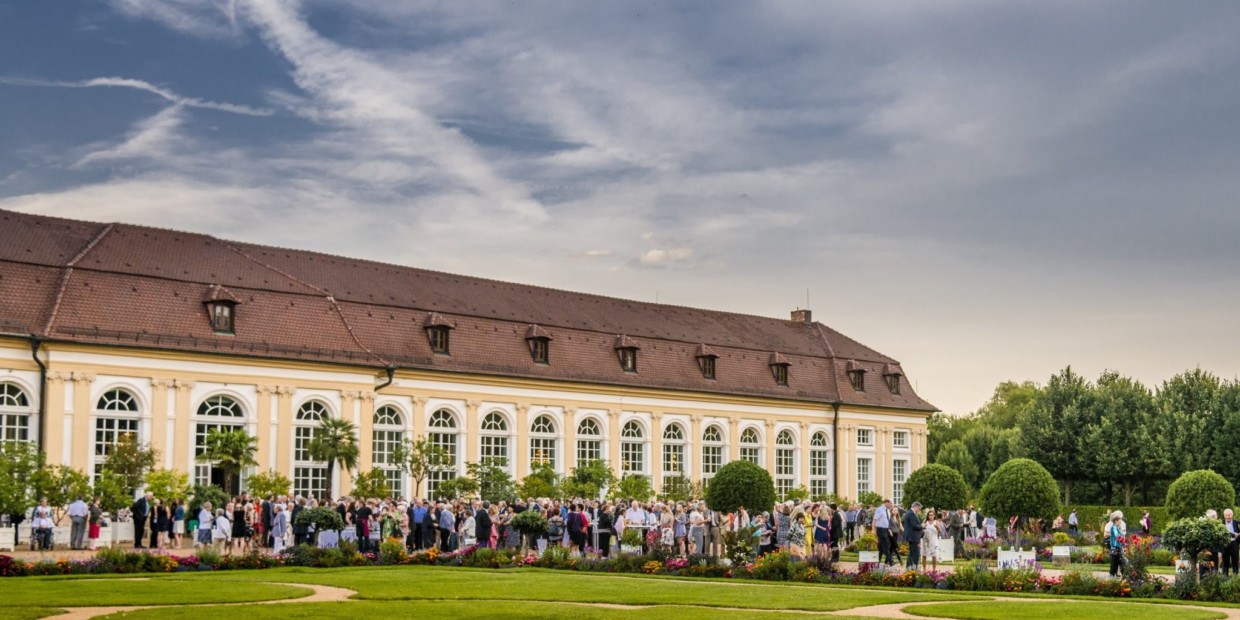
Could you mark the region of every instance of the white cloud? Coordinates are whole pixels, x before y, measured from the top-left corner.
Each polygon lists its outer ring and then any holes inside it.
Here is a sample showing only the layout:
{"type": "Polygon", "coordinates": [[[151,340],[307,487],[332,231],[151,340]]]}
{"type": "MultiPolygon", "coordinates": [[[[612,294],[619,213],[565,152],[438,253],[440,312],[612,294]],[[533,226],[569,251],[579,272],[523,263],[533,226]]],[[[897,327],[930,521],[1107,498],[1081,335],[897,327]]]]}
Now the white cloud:
{"type": "Polygon", "coordinates": [[[180,103],[166,108],[155,115],[138,123],[123,143],[90,152],[77,161],[75,165],[80,166],[111,161],[138,158],[157,158],[171,154],[176,140],[185,138],[176,131],[184,123],[184,107],[180,103]]]}
{"type": "Polygon", "coordinates": [[[102,77],[79,81],[56,81],[4,76],[0,76],[0,84],[19,86],[74,88],[116,87],[136,89],[154,94],[170,102],[187,107],[208,109],[253,116],[268,116],[274,113],[270,109],[227,103],[216,102],[193,97],[185,97],[165,88],[159,87],[142,80],[118,77],[102,77]]]}

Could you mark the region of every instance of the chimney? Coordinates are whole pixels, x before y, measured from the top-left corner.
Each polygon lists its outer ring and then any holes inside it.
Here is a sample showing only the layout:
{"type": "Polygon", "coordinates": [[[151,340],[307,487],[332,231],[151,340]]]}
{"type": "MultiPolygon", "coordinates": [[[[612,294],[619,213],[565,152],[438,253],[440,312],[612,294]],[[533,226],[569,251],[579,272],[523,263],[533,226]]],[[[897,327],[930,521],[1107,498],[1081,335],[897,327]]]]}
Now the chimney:
{"type": "Polygon", "coordinates": [[[808,309],[797,309],[791,312],[791,320],[794,322],[803,323],[807,324],[812,323],[812,312],[808,309]]]}

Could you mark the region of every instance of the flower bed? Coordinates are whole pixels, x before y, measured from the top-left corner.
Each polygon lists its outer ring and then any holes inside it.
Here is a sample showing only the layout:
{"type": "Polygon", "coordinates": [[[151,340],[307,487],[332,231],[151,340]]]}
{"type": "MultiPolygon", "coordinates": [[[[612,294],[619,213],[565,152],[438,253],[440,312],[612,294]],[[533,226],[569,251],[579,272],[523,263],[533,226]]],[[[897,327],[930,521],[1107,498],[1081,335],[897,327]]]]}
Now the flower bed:
{"type": "MultiPolygon", "coordinates": [[[[912,588],[980,592],[1013,592],[1112,597],[1163,598],[1240,602],[1240,579],[1224,580],[1214,575],[1172,585],[1135,574],[1123,579],[1099,579],[1088,571],[1069,571],[1061,577],[1043,576],[1040,564],[998,569],[985,560],[958,566],[954,572],[889,571],[884,567],[864,567],[857,571],[842,571],[826,559],[797,557],[788,553],[772,553],[738,564],[708,556],[674,557],[663,547],[645,555],[619,555],[605,559],[594,555],[574,556],[564,549],[552,547],[541,554],[510,549],[487,549],[469,546],[447,554],[434,548],[410,554],[400,544],[383,544],[381,553],[359,554],[354,546],[343,542],[340,548],[326,549],[304,546],[290,548],[275,557],[257,553],[222,557],[208,549],[195,556],[178,557],[156,552],[127,552],[114,549],[102,550],[89,560],[26,562],[0,554],[0,576],[173,572],[209,570],[251,570],[284,566],[331,567],[382,565],[427,565],[503,569],[530,567],[591,572],[747,579],[877,587],[912,588]]],[[[1148,549],[1149,543],[1136,539],[1129,544],[1148,549]]]]}

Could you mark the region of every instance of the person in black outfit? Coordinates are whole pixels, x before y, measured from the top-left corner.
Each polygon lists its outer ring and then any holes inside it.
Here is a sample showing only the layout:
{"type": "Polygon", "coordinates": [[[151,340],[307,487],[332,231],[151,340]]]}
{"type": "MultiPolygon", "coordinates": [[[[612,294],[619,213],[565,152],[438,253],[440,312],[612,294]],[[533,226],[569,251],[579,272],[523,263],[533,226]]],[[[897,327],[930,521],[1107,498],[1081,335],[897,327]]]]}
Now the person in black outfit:
{"type": "Polygon", "coordinates": [[[151,516],[151,525],[150,548],[161,548],[161,534],[165,534],[171,532],[171,516],[169,510],[160,500],[156,500],[154,509],[151,516]]]}
{"type": "Polygon", "coordinates": [[[305,499],[299,497],[292,511],[292,518],[294,538],[294,545],[301,545],[307,543],[308,531],[308,526],[304,523],[299,523],[297,518],[301,512],[306,509],[306,504],[305,499]]]}
{"type": "Polygon", "coordinates": [[[373,513],[372,509],[366,504],[362,504],[356,509],[354,522],[358,530],[357,542],[358,540],[358,550],[363,553],[371,551],[371,547],[367,528],[370,518],[373,513]]]}
{"type": "Polygon", "coordinates": [[[274,540],[271,534],[273,522],[273,505],[274,495],[270,495],[262,502],[260,515],[262,527],[262,546],[269,548],[274,546],[274,540]]]}
{"type": "Polygon", "coordinates": [[[830,539],[832,543],[832,561],[839,561],[840,547],[844,538],[844,531],[845,523],[844,516],[838,509],[836,504],[828,504],[832,515],[830,525],[830,539]]]}
{"type": "Polygon", "coordinates": [[[482,548],[486,548],[490,547],[490,542],[492,523],[489,511],[490,505],[489,501],[483,501],[480,508],[475,510],[475,523],[476,529],[475,534],[478,546],[482,548]]]}
{"type": "Polygon", "coordinates": [[[597,535],[598,545],[603,558],[608,558],[610,551],[610,543],[613,525],[612,517],[612,513],[609,502],[599,509],[596,517],[597,521],[595,525],[597,535]]]}
{"type": "Polygon", "coordinates": [[[135,533],[134,542],[134,549],[140,549],[144,548],[143,543],[147,522],[150,518],[151,514],[151,501],[153,497],[152,493],[147,493],[142,497],[138,498],[131,506],[131,513],[133,520],[135,533]]]}

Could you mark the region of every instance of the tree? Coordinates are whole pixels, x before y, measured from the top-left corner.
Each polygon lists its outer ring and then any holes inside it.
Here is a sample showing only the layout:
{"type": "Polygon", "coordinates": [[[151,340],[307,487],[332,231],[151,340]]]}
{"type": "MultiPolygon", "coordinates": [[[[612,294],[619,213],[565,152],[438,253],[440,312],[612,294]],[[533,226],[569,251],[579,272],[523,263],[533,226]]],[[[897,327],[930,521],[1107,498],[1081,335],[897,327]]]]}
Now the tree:
{"type": "MultiPolygon", "coordinates": [[[[559,496],[559,477],[550,465],[543,465],[535,469],[531,473],[521,480],[515,492],[523,498],[550,498],[559,496]]],[[[566,489],[563,494],[567,496],[572,496],[566,489]]]]}
{"type": "Polygon", "coordinates": [[[1221,514],[1223,510],[1234,506],[1236,497],[1234,487],[1224,478],[1212,470],[1186,471],[1169,486],[1166,498],[1166,508],[1170,519],[1183,519],[1203,516],[1209,508],[1221,514]]]}
{"type": "Polygon", "coordinates": [[[1181,519],[1173,522],[1163,530],[1162,545],[1178,551],[1188,556],[1190,564],[1190,574],[1197,575],[1197,558],[1202,551],[1224,547],[1232,539],[1221,520],[1198,517],[1181,519]]]}
{"type": "Polygon", "coordinates": [[[196,516],[199,511],[205,503],[210,503],[213,509],[220,509],[224,508],[229,499],[228,495],[221,489],[217,486],[206,484],[208,485],[194,485],[190,491],[189,514],[196,516]]]}
{"type": "Polygon", "coordinates": [[[325,417],[321,420],[307,448],[312,459],[327,462],[327,478],[329,487],[335,479],[335,468],[338,463],[345,471],[350,471],[356,467],[360,454],[355,424],[340,418],[325,417]]]}
{"type": "Polygon", "coordinates": [[[969,485],[975,487],[984,481],[979,478],[979,471],[969,450],[962,440],[955,440],[943,445],[934,462],[955,469],[969,485]]]}
{"type": "Polygon", "coordinates": [[[953,510],[965,507],[969,497],[969,487],[962,476],[956,469],[940,464],[928,464],[913,472],[904,483],[904,498],[907,505],[917,502],[928,508],[953,510]]]}
{"type": "Polygon", "coordinates": [[[548,523],[541,511],[531,509],[517,514],[510,522],[511,527],[522,534],[522,540],[521,549],[523,553],[528,549],[529,542],[538,536],[546,532],[548,523]]]}
{"type": "Polygon", "coordinates": [[[103,464],[102,470],[112,472],[118,475],[120,484],[124,494],[132,498],[138,489],[142,487],[145,481],[146,474],[155,467],[159,455],[158,451],[145,444],[138,444],[135,435],[126,433],[120,436],[116,444],[112,446],[103,464]]]}
{"type": "Polygon", "coordinates": [[[638,474],[629,474],[620,479],[618,483],[611,489],[610,496],[614,499],[630,499],[643,501],[647,501],[655,494],[650,479],[646,476],[638,474]]]}
{"type": "Polygon", "coordinates": [[[132,493],[126,490],[126,483],[122,475],[104,469],[94,483],[91,494],[101,500],[101,508],[109,513],[114,517],[122,509],[129,507],[134,498],[132,493]]]}
{"type": "Polygon", "coordinates": [[[659,499],[666,502],[679,502],[701,497],[701,486],[684,475],[672,475],[664,478],[662,491],[659,495],[659,499]]]}
{"type": "Polygon", "coordinates": [[[245,467],[256,466],[257,439],[243,430],[225,430],[213,429],[207,434],[204,452],[197,457],[197,461],[209,463],[224,470],[224,489],[229,490],[234,489],[233,480],[245,467]]]}
{"type": "Polygon", "coordinates": [[[359,472],[354,479],[353,488],[353,496],[361,498],[389,498],[391,494],[391,489],[386,475],[383,470],[373,469],[368,472],[359,472]]]}
{"type": "Polygon", "coordinates": [[[334,510],[327,507],[317,507],[301,510],[294,521],[294,525],[300,525],[313,526],[316,532],[320,532],[330,530],[339,530],[344,527],[343,518],[334,510]]]}
{"type": "Polygon", "coordinates": [[[1214,451],[1214,435],[1226,423],[1222,413],[1216,409],[1221,381],[1214,375],[1199,368],[1179,374],[1162,384],[1156,396],[1163,441],[1170,451],[1174,471],[1182,472],[1206,468],[1232,457],[1233,446],[1226,446],[1221,454],[1214,451]]]}
{"type": "Polygon", "coordinates": [[[472,498],[477,495],[479,488],[478,484],[474,479],[463,476],[459,476],[440,482],[437,486],[437,493],[440,497],[445,499],[466,498],[472,498]]]}
{"type": "Polygon", "coordinates": [[[152,493],[157,498],[162,500],[165,504],[173,500],[184,501],[189,495],[190,487],[188,473],[167,469],[154,469],[147,474],[145,488],[146,492],[152,493]]]}
{"type": "Polygon", "coordinates": [[[246,482],[249,493],[253,496],[264,498],[271,497],[288,496],[291,491],[292,483],[290,479],[274,469],[263,472],[258,472],[250,476],[246,482]]]}
{"type": "Polygon", "coordinates": [[[514,497],[516,492],[514,483],[506,468],[506,461],[502,459],[494,459],[479,463],[466,463],[467,476],[473,479],[478,484],[478,492],[480,499],[494,503],[501,501],[511,501],[514,497]]]}
{"type": "Polygon", "coordinates": [[[707,487],[705,500],[709,508],[718,512],[729,513],[737,511],[742,505],[755,514],[759,511],[767,510],[774,506],[776,499],[774,485],[770,475],[766,470],[751,462],[742,459],[728,463],[718,470],[707,487]]]}
{"type": "Polygon", "coordinates": [[[33,482],[34,475],[44,466],[44,455],[38,451],[33,443],[18,441],[0,442],[0,514],[16,515],[22,514],[36,502],[33,492],[34,487],[33,482]]]}
{"type": "Polygon", "coordinates": [[[1093,387],[1069,367],[1052,377],[1045,388],[1040,392],[1021,423],[1025,448],[1029,457],[1039,463],[1064,485],[1064,504],[1071,504],[1071,493],[1075,482],[1087,479],[1092,475],[1092,463],[1081,436],[1083,430],[1091,426],[1094,410],[1088,401],[1092,396],[1093,387]]]}
{"type": "MultiPolygon", "coordinates": [[[[592,498],[600,498],[603,492],[614,487],[618,481],[614,473],[606,461],[597,459],[579,462],[562,482],[563,495],[569,497],[592,498]]],[[[523,495],[523,497],[545,497],[541,495],[523,495]]]]}
{"type": "Polygon", "coordinates": [[[1106,372],[1099,378],[1092,403],[1096,410],[1091,417],[1099,421],[1085,430],[1085,450],[1093,458],[1093,468],[1098,478],[1120,486],[1126,506],[1132,506],[1132,497],[1138,484],[1143,478],[1160,475],[1169,466],[1163,455],[1161,443],[1155,441],[1151,434],[1155,413],[1154,396],[1140,383],[1114,372],[1106,372]]]}
{"type": "Polygon", "coordinates": [[[55,521],[58,526],[64,514],[62,508],[78,498],[84,499],[90,496],[91,486],[89,477],[81,471],[62,465],[43,466],[30,477],[36,496],[40,499],[45,498],[49,500],[49,505],[55,509],[55,521]]]}
{"type": "Polygon", "coordinates": [[[983,513],[1003,519],[1007,519],[1014,516],[1038,519],[1053,519],[1061,510],[1058,488],[1054,479],[1048,471],[1038,463],[1029,459],[1021,458],[1009,461],[998,468],[986,482],[981,491],[981,508],[983,513]]]}
{"type": "Polygon", "coordinates": [[[393,453],[393,461],[401,466],[404,471],[409,474],[413,482],[413,497],[419,496],[422,483],[428,476],[430,472],[439,470],[447,464],[448,458],[446,451],[441,447],[428,442],[424,437],[412,441],[406,440],[393,453]]]}

